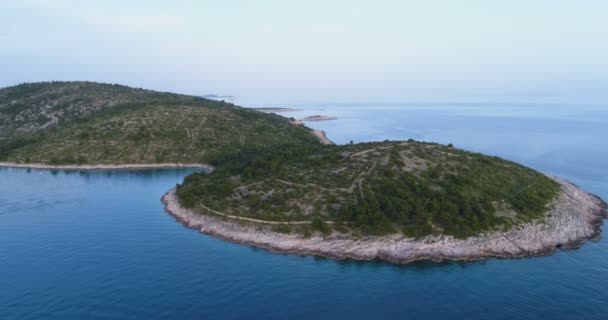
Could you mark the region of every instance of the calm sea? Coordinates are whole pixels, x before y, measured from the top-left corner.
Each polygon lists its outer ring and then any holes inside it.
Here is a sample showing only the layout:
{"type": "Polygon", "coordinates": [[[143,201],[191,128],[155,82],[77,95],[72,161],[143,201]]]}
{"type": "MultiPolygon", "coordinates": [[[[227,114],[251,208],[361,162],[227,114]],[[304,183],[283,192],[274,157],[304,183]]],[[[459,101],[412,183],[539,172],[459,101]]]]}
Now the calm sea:
{"type": "MultiPolygon", "coordinates": [[[[276,254],[246,246],[227,243],[185,228],[164,212],[160,199],[161,195],[188,174],[187,170],[75,172],[17,169],[0,169],[0,319],[375,319],[379,318],[424,319],[606,319],[608,315],[608,241],[590,242],[578,250],[562,251],[550,257],[516,260],[490,260],[476,263],[422,264],[400,266],[376,262],[336,261],[318,258],[276,254]]],[[[547,173],[563,177],[604,198],[608,198],[608,107],[517,105],[307,105],[298,107],[306,110],[287,114],[296,118],[317,114],[337,116],[339,120],[311,123],[311,127],[322,129],[337,143],[410,138],[450,143],[458,147],[508,158],[547,173]]]]}

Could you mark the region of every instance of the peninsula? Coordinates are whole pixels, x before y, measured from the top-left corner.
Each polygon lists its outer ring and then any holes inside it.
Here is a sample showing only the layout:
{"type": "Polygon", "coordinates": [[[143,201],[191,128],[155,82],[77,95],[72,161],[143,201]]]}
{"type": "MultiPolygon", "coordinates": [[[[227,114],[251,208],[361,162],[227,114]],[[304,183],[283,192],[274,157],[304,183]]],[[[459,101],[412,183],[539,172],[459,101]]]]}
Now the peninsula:
{"type": "Polygon", "coordinates": [[[335,145],[322,132],[309,129],[301,123],[277,115],[239,107],[230,103],[191,96],[89,82],[49,82],[26,84],[0,89],[0,165],[15,167],[85,169],[195,167],[203,169],[188,176],[162,198],[168,212],[189,227],[231,241],[283,252],[365,260],[378,259],[398,263],[417,261],[474,260],[493,257],[524,257],[550,254],[557,248],[572,248],[599,237],[601,224],[606,215],[606,204],[600,199],[557,177],[550,177],[524,166],[499,158],[466,151],[453,146],[411,140],[335,145]]]}

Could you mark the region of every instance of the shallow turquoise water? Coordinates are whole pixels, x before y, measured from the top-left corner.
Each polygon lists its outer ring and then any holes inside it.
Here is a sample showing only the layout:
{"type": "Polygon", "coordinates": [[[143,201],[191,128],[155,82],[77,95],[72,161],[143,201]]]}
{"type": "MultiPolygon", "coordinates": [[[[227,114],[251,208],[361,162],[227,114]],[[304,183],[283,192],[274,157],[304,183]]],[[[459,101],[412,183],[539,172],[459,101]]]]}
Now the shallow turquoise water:
{"type": "MultiPolygon", "coordinates": [[[[589,242],[579,250],[561,251],[550,257],[516,260],[490,260],[476,263],[422,264],[399,266],[375,262],[335,261],[319,258],[275,254],[250,247],[227,243],[185,228],[164,212],[159,197],[189,172],[184,170],[72,172],[17,169],[0,169],[0,319],[81,319],[85,318],[146,319],[237,319],[250,318],[283,319],[339,318],[362,319],[387,318],[428,319],[605,319],[608,312],[608,241],[589,242]]],[[[314,123],[310,126],[326,130],[330,138],[337,142],[411,138],[453,143],[459,147],[506,157],[551,174],[562,176],[603,197],[608,199],[608,173],[607,160],[608,114],[604,108],[561,106],[426,106],[314,105],[294,115],[324,114],[340,116],[340,120],[314,123]]]]}

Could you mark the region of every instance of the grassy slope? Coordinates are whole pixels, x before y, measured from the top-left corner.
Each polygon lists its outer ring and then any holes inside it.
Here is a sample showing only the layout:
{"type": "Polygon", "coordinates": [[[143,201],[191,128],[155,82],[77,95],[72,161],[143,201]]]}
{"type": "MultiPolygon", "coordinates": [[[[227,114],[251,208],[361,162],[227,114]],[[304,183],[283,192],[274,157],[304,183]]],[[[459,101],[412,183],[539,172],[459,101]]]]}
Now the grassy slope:
{"type": "Polygon", "coordinates": [[[4,161],[30,162],[55,164],[90,163],[100,164],[119,163],[201,162],[213,163],[242,149],[263,148],[286,143],[319,144],[309,133],[307,129],[290,125],[286,119],[245,109],[226,103],[189,96],[157,92],[120,86],[83,82],[48,83],[28,84],[0,90],[0,159],[4,161]]]}
{"type": "Polygon", "coordinates": [[[399,232],[414,236],[443,233],[461,237],[473,235],[485,230],[505,228],[542,217],[548,204],[559,191],[559,185],[547,177],[531,169],[502,159],[464,151],[437,144],[409,141],[359,144],[341,146],[313,147],[303,151],[284,148],[273,153],[246,159],[233,168],[224,168],[210,175],[195,175],[188,177],[177,191],[183,204],[205,212],[198,204],[229,214],[279,221],[310,220],[321,230],[328,230],[319,221],[334,220],[338,229],[373,234],[383,234],[399,232]]]}

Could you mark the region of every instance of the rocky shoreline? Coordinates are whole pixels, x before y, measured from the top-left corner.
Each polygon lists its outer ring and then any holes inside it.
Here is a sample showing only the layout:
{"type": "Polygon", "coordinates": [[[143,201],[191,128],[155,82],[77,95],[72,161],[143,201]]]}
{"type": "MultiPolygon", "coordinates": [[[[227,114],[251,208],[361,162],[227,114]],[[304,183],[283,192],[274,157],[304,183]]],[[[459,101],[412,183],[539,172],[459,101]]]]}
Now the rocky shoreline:
{"type": "Polygon", "coordinates": [[[135,170],[139,169],[143,170],[148,169],[164,169],[187,168],[198,168],[210,173],[214,168],[211,166],[206,164],[190,163],[145,163],[139,164],[135,163],[129,164],[101,164],[79,165],[53,165],[42,163],[28,163],[6,162],[0,162],[0,167],[17,168],[43,169],[70,170],[135,170]]]}
{"type": "Polygon", "coordinates": [[[208,215],[202,215],[181,207],[173,188],[161,198],[166,210],[174,217],[188,227],[228,241],[268,249],[274,252],[321,256],[334,259],[379,260],[402,264],[420,261],[442,262],[447,261],[470,261],[491,258],[519,258],[550,255],[557,249],[578,248],[588,240],[596,240],[600,237],[603,220],[608,217],[607,204],[598,197],[584,191],[572,184],[562,180],[556,179],[562,186],[562,192],[550,205],[548,214],[543,223],[530,223],[522,225],[505,232],[492,232],[465,239],[456,239],[450,236],[428,236],[421,239],[414,239],[399,235],[380,237],[369,236],[355,239],[347,235],[336,233],[324,238],[317,235],[307,238],[294,234],[285,234],[271,231],[259,225],[231,221],[208,215]]]}
{"type": "Polygon", "coordinates": [[[328,139],[326,134],[325,131],[319,130],[312,130],[312,134],[318,138],[322,144],[327,145],[334,145],[334,143],[330,140],[328,139]]]}

